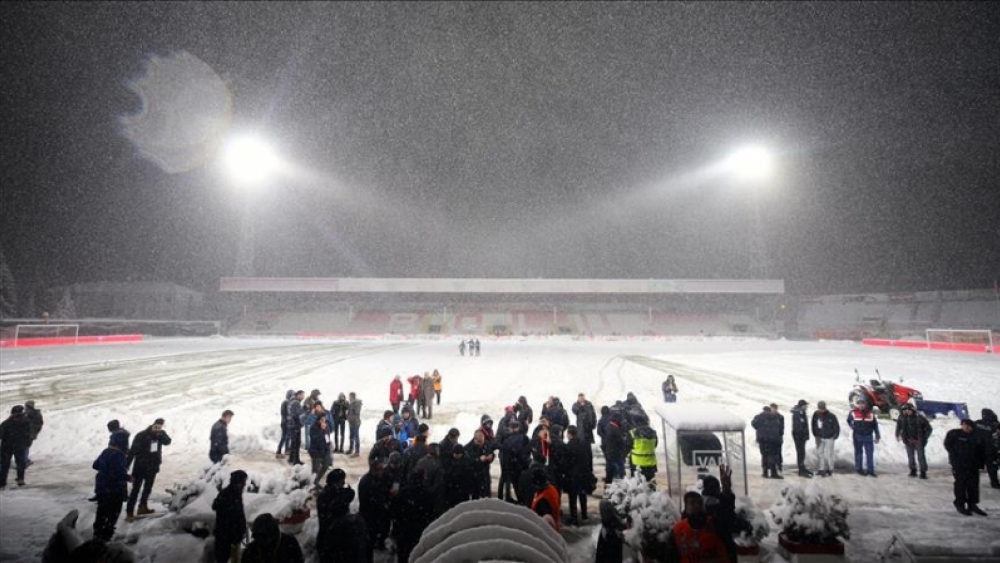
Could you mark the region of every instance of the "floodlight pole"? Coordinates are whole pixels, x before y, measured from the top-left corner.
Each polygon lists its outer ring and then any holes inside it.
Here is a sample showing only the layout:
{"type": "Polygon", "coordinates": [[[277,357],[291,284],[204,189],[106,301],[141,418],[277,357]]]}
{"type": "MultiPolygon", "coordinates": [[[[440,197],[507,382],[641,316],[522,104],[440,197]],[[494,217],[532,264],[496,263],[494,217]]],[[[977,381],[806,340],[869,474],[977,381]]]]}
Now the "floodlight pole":
{"type": "Polygon", "coordinates": [[[254,223],[252,215],[252,206],[248,197],[244,201],[244,208],[242,214],[236,268],[236,277],[253,277],[255,256],[254,247],[254,223]]]}

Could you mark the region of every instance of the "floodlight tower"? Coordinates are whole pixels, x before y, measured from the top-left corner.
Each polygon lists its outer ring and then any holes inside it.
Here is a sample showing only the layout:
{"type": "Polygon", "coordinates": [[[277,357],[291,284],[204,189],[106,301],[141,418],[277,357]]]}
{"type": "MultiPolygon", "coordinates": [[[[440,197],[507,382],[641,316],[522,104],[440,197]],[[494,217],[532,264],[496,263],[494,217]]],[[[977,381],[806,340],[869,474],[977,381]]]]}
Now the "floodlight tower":
{"type": "Polygon", "coordinates": [[[223,162],[228,176],[242,192],[241,196],[243,207],[235,273],[235,277],[252,277],[254,273],[255,249],[254,245],[253,192],[262,187],[278,167],[279,161],[275,152],[263,141],[256,137],[240,137],[229,141],[223,149],[223,162]]]}
{"type": "Polygon", "coordinates": [[[760,192],[768,181],[772,179],[774,172],[774,163],[772,155],[767,149],[757,146],[744,148],[734,153],[727,161],[727,168],[733,177],[741,186],[745,186],[750,189],[751,213],[750,223],[751,229],[748,248],[751,276],[757,279],[766,279],[769,274],[769,269],[760,202],[760,192]]]}

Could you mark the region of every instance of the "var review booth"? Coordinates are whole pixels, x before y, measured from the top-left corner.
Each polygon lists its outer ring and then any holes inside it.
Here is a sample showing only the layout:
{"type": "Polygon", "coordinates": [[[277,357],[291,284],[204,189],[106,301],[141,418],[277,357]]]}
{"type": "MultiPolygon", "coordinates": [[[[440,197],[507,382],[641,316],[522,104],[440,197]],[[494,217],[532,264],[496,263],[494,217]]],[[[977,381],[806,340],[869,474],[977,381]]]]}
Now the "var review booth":
{"type": "Polygon", "coordinates": [[[666,464],[667,488],[671,496],[676,498],[682,496],[688,487],[697,485],[699,478],[708,475],[719,476],[719,464],[725,464],[732,469],[733,492],[739,491],[741,484],[744,496],[748,495],[745,437],[745,420],[714,404],[667,403],[656,406],[656,412],[662,420],[662,441],[666,464]]]}

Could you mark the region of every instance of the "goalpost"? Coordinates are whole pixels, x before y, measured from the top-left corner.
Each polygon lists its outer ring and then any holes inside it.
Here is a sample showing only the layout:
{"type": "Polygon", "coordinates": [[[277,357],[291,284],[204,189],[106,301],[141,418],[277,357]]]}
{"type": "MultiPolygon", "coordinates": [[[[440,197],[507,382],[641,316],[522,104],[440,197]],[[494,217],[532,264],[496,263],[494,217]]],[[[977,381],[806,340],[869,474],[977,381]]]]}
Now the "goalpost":
{"type": "Polygon", "coordinates": [[[13,343],[14,347],[18,346],[19,340],[29,340],[40,338],[58,338],[63,339],[67,343],[78,344],[79,336],[79,324],[20,324],[15,327],[13,343]]]}
{"type": "Polygon", "coordinates": [[[996,353],[993,334],[991,330],[982,329],[978,330],[970,329],[926,329],[926,339],[928,348],[958,349],[959,348],[980,346],[984,347],[986,352],[996,353]]]}

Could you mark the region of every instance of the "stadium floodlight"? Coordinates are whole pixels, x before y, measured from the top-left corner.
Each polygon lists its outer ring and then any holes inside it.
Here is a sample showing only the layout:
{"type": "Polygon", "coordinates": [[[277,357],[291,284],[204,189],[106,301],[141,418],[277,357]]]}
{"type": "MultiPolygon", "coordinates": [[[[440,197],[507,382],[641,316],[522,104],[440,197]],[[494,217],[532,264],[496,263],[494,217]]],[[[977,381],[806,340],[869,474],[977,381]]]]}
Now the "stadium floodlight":
{"type": "Polygon", "coordinates": [[[265,182],[277,169],[279,165],[279,160],[277,155],[269,145],[257,137],[250,136],[236,138],[228,142],[223,149],[223,162],[229,175],[242,186],[256,186],[265,182]]]}
{"type": "Polygon", "coordinates": [[[727,161],[727,169],[740,180],[746,182],[759,182],[768,179],[772,174],[774,166],[773,157],[767,149],[757,146],[752,146],[741,149],[733,154],[727,161]]]}

